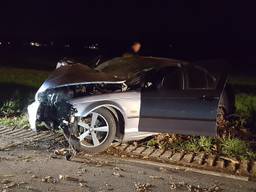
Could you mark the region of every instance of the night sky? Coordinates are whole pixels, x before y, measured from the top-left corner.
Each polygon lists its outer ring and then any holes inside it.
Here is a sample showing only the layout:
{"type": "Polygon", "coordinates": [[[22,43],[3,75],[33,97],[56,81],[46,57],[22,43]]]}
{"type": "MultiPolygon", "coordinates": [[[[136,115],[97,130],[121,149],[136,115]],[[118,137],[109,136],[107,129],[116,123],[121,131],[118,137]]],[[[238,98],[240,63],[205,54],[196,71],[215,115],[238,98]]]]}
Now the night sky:
{"type": "Polygon", "coordinates": [[[145,34],[151,33],[162,34],[167,37],[179,32],[180,37],[186,36],[183,33],[192,37],[201,35],[206,36],[213,36],[220,38],[237,38],[237,40],[248,40],[255,39],[256,28],[254,24],[255,15],[254,4],[249,4],[242,1],[238,3],[227,1],[215,2],[217,1],[180,1],[168,1],[164,3],[164,1],[154,1],[155,3],[140,1],[134,3],[131,1],[110,1],[91,1],[91,3],[78,3],[78,1],[74,1],[67,3],[60,1],[54,1],[50,2],[44,1],[24,1],[10,2],[9,4],[1,6],[1,36],[12,37],[31,37],[33,36],[43,38],[64,36],[79,37],[91,36],[96,37],[125,38],[132,35],[145,34]]]}
{"type": "Polygon", "coordinates": [[[178,50],[180,55],[184,54],[190,56],[197,55],[211,55],[211,58],[215,57],[221,57],[230,58],[234,57],[247,58],[254,58],[255,53],[256,33],[255,19],[256,17],[254,4],[243,1],[186,1],[179,0],[175,1],[113,1],[110,0],[106,1],[68,1],[27,1],[11,1],[7,4],[1,6],[0,19],[1,23],[0,38],[2,39],[29,40],[33,39],[46,40],[58,39],[63,40],[69,39],[84,40],[88,40],[92,39],[113,41],[126,40],[140,40],[152,47],[156,43],[169,45],[171,43],[176,51],[178,50]]]}

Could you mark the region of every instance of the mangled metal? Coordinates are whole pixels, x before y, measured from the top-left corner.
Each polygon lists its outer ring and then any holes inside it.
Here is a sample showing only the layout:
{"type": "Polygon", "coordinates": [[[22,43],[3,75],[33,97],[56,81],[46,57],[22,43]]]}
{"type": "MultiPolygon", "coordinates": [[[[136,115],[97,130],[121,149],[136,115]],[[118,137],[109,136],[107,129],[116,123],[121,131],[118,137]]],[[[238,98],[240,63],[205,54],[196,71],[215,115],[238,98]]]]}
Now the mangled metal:
{"type": "Polygon", "coordinates": [[[79,64],[75,64],[65,65],[56,69],[56,70],[52,72],[48,78],[42,85],[38,91],[39,92],[43,92],[47,90],[47,89],[51,89],[61,87],[80,85],[91,84],[102,84],[104,83],[109,84],[113,84],[118,83],[116,84],[124,83],[124,80],[119,79],[114,77],[111,75],[101,72],[95,70],[85,65],[79,64]]]}

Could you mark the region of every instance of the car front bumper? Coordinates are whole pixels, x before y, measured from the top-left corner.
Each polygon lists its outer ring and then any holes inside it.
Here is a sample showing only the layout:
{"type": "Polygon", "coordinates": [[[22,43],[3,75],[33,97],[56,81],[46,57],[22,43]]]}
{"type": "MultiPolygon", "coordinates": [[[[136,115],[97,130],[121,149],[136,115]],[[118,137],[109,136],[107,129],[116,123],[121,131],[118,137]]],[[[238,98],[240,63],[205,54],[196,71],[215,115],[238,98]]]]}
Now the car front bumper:
{"type": "Polygon", "coordinates": [[[30,105],[27,107],[29,119],[30,128],[34,131],[37,131],[36,124],[37,119],[37,115],[38,109],[40,105],[40,102],[36,101],[34,102],[30,105]]]}

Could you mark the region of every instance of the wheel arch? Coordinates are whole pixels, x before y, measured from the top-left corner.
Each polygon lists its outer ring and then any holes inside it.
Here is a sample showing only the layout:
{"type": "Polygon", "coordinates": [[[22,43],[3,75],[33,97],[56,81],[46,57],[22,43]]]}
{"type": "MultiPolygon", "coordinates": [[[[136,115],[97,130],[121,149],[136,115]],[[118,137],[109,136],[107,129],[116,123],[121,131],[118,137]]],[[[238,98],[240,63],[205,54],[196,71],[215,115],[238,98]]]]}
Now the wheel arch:
{"type": "Polygon", "coordinates": [[[105,106],[104,108],[108,109],[112,114],[115,118],[117,124],[116,137],[117,138],[121,140],[123,139],[125,131],[124,132],[125,128],[125,120],[123,116],[123,115],[119,109],[112,106],[105,106]]]}
{"type": "Polygon", "coordinates": [[[125,131],[125,127],[127,119],[126,114],[123,108],[119,105],[118,104],[111,101],[107,102],[102,102],[104,101],[100,102],[93,103],[87,106],[86,107],[80,114],[82,116],[86,116],[93,111],[94,111],[100,108],[104,108],[110,111],[112,115],[113,115],[115,119],[117,124],[116,137],[121,140],[123,139],[125,131]]]}

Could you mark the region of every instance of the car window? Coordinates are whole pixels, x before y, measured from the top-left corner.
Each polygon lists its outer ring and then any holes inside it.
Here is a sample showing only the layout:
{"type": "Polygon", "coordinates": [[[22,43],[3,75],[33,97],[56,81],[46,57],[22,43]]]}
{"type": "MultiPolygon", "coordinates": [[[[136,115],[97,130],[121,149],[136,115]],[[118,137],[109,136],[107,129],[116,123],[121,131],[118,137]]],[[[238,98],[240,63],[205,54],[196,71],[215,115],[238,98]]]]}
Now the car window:
{"type": "Polygon", "coordinates": [[[207,82],[205,74],[205,72],[197,68],[193,67],[189,67],[187,71],[188,72],[187,77],[188,75],[188,88],[206,88],[207,86],[207,82]]]}
{"type": "Polygon", "coordinates": [[[162,89],[169,90],[178,90],[182,89],[182,76],[181,72],[178,68],[172,67],[174,68],[166,68],[164,71],[163,79],[162,84],[162,89]]]}
{"type": "Polygon", "coordinates": [[[217,80],[216,76],[213,75],[209,73],[206,73],[207,83],[207,88],[211,89],[215,89],[217,85],[217,80]]]}
{"type": "Polygon", "coordinates": [[[167,67],[169,68],[164,68],[158,71],[153,70],[148,73],[147,74],[145,80],[145,84],[144,88],[147,89],[153,89],[157,90],[161,89],[168,90],[178,90],[182,89],[182,75],[180,70],[176,67],[167,67]]]}
{"type": "Polygon", "coordinates": [[[206,70],[200,67],[195,66],[187,68],[187,88],[192,89],[213,89],[216,87],[217,83],[217,82],[216,78],[212,75],[206,70]]]}
{"type": "Polygon", "coordinates": [[[157,72],[154,68],[153,70],[149,71],[145,74],[144,79],[143,77],[144,84],[143,88],[147,90],[155,90],[159,89],[159,87],[161,84],[163,77],[161,73],[160,75],[158,70],[157,72]]]}

